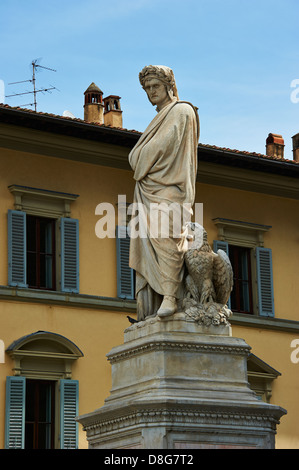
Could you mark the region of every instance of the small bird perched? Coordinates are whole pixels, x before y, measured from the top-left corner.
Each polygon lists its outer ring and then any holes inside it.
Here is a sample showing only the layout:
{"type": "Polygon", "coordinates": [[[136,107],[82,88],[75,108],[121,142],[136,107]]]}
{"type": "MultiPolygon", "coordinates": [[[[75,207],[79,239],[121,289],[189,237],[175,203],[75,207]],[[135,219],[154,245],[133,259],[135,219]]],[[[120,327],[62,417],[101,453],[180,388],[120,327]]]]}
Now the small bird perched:
{"type": "Polygon", "coordinates": [[[188,272],[185,281],[186,288],[189,295],[198,303],[203,305],[211,302],[226,305],[233,287],[233,272],[229,258],[223,250],[218,250],[216,255],[212,250],[207,239],[207,233],[203,227],[197,223],[188,223],[193,235],[193,241],[191,246],[187,251],[185,255],[185,262],[188,272]]]}
{"type": "Polygon", "coordinates": [[[138,323],[138,321],[129,316],[127,316],[128,319],[131,324],[138,323]]]}

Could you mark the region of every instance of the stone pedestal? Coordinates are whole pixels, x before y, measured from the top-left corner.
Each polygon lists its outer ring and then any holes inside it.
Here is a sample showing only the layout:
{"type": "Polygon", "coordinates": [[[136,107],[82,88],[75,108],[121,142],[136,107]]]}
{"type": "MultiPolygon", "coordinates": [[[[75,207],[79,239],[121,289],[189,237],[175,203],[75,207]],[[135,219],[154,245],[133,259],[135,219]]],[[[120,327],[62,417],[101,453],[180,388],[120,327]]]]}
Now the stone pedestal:
{"type": "Polygon", "coordinates": [[[90,448],[123,449],[181,449],[212,448],[275,448],[276,427],[281,417],[287,412],[280,407],[261,402],[249,387],[247,380],[247,358],[250,348],[244,340],[232,337],[230,327],[225,325],[207,327],[200,325],[183,313],[178,313],[164,320],[156,317],[130,326],[124,333],[124,344],[114,348],[107,356],[112,366],[112,390],[103,407],[78,418],[86,432],[90,448]]]}

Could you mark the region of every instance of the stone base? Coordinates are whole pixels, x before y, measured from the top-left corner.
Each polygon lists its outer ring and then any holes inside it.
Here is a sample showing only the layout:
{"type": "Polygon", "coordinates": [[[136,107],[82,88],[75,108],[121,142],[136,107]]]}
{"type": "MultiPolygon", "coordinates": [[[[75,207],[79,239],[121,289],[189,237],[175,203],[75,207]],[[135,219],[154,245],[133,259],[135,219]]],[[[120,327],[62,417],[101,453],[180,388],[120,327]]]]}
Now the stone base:
{"type": "Polygon", "coordinates": [[[247,357],[251,349],[244,340],[232,337],[230,326],[222,325],[207,327],[199,324],[183,313],[179,313],[164,319],[156,317],[133,325],[125,330],[123,345],[114,348],[107,356],[112,366],[112,390],[103,407],[78,418],[86,433],[90,448],[119,449],[123,448],[164,449],[229,448],[275,448],[276,427],[280,418],[286,411],[279,407],[261,402],[249,387],[247,380],[247,357]]]}

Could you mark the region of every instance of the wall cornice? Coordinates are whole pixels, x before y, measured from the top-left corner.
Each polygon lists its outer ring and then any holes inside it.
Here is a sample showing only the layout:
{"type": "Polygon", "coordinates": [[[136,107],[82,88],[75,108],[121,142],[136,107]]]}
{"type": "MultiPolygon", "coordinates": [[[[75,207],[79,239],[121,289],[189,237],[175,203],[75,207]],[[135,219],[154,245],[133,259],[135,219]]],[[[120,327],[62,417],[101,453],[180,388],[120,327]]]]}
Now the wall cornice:
{"type": "Polygon", "coordinates": [[[261,172],[214,163],[200,162],[199,164],[197,180],[199,183],[210,184],[225,187],[230,187],[234,189],[242,190],[288,198],[299,199],[299,186],[298,179],[279,175],[265,172],[261,172]]]}
{"type": "Polygon", "coordinates": [[[128,156],[130,149],[126,147],[89,139],[84,139],[73,137],[66,135],[61,135],[34,129],[29,130],[25,128],[4,124],[0,124],[0,147],[30,153],[37,154],[43,156],[59,158],[87,163],[95,164],[129,170],[128,156]]]}
{"type": "MultiPolygon", "coordinates": [[[[57,133],[8,124],[0,123],[0,147],[36,154],[43,156],[59,158],[104,166],[131,171],[128,161],[128,155],[131,149],[136,142],[140,134],[127,132],[115,129],[105,129],[105,134],[100,134],[101,129],[90,127],[94,132],[90,139],[88,132],[82,136],[73,136],[63,132],[57,133]],[[130,136],[129,141],[124,140],[126,135],[130,136]],[[108,140],[109,130],[111,134],[108,140]]],[[[216,159],[214,150],[199,146],[199,160],[197,182],[220,186],[289,198],[299,199],[298,171],[299,167],[265,159],[257,159],[253,157],[221,152],[221,158],[216,159]]]]}

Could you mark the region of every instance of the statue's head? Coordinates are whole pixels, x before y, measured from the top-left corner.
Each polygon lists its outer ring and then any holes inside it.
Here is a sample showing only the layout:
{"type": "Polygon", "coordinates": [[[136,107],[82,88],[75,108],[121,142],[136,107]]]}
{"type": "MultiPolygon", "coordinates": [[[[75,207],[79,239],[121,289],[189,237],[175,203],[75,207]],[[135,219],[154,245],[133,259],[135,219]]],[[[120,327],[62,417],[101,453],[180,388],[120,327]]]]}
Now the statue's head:
{"type": "Polygon", "coordinates": [[[154,66],[150,65],[143,68],[139,75],[139,79],[142,86],[146,92],[151,103],[157,106],[159,110],[166,104],[171,101],[175,99],[179,99],[177,90],[173,71],[169,67],[163,66],[154,66]]]}

